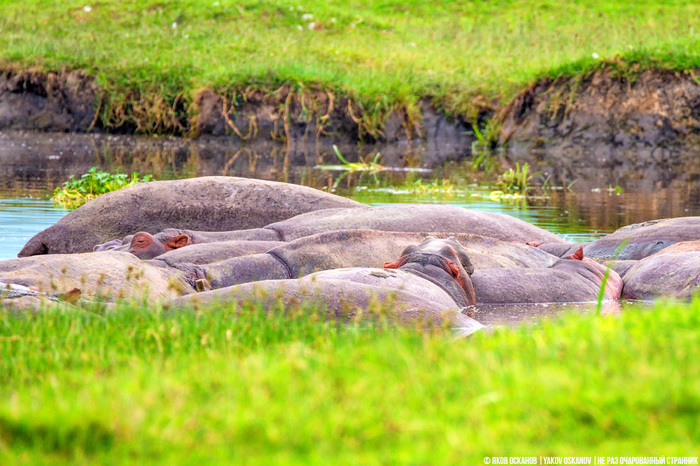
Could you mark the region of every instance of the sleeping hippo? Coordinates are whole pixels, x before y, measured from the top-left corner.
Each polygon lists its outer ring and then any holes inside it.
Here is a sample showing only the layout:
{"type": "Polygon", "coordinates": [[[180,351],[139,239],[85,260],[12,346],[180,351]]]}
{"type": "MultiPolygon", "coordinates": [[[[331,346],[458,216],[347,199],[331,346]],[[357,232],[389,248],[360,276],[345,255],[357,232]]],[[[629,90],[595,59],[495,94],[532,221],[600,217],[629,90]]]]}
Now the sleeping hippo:
{"type": "Polygon", "coordinates": [[[304,214],[260,228],[225,232],[206,232],[187,230],[170,229],[154,234],[140,232],[132,238],[128,249],[141,258],[151,258],[163,252],[190,244],[240,240],[275,241],[291,241],[319,233],[350,229],[361,229],[402,232],[427,232],[464,233],[480,235],[502,240],[524,243],[530,241],[569,244],[556,235],[508,215],[480,211],[445,205],[398,204],[373,207],[363,207],[331,209],[304,214]]]}
{"type": "Polygon", "coordinates": [[[533,244],[545,251],[560,257],[565,257],[575,252],[579,247],[583,247],[583,251],[586,257],[605,259],[628,260],[637,260],[642,259],[678,242],[700,240],[700,217],[682,217],[678,218],[656,220],[625,226],[606,236],[590,243],[584,244],[568,245],[562,242],[533,244]]]}
{"type": "MultiPolygon", "coordinates": [[[[407,247],[418,244],[430,237],[443,238],[451,237],[466,250],[473,265],[468,265],[470,273],[472,268],[531,267],[549,267],[559,259],[540,250],[516,243],[511,243],[477,235],[441,233],[409,233],[368,230],[341,230],[304,237],[287,243],[234,241],[190,246],[172,251],[157,257],[153,262],[163,261],[173,268],[182,263],[196,263],[202,265],[203,272],[209,279],[214,289],[254,281],[297,278],[317,271],[349,267],[382,267],[384,263],[398,256],[407,247]],[[204,263],[200,259],[208,248],[216,248],[219,258],[230,258],[219,262],[204,263]],[[243,254],[240,250],[249,251],[248,243],[264,245],[271,244],[275,246],[260,254],[243,254]]],[[[217,256],[207,255],[210,259],[217,256]]]]}
{"type": "Polygon", "coordinates": [[[20,252],[19,257],[47,254],[79,253],[92,251],[95,245],[141,231],[155,233],[168,228],[190,228],[194,230],[227,231],[260,227],[310,211],[337,207],[350,208],[364,205],[358,202],[308,187],[283,183],[232,177],[212,176],[172,181],[158,181],[139,184],[103,195],[87,203],[64,217],[55,224],[32,237],[20,252]]]}
{"type": "Polygon", "coordinates": [[[476,270],[472,276],[472,280],[478,304],[517,304],[540,303],[572,303],[595,302],[601,297],[605,300],[616,300],[620,298],[623,285],[620,276],[613,270],[590,259],[583,256],[583,252],[581,248],[567,259],[560,259],[547,268],[508,268],[476,270]]]}
{"type": "MultiPolygon", "coordinates": [[[[230,244],[234,242],[238,243],[238,248],[242,248],[244,243],[249,243],[249,249],[261,252],[260,247],[264,244],[271,245],[268,249],[284,242],[276,240],[266,240],[255,241],[255,235],[251,234],[249,238],[236,232],[203,232],[181,229],[170,228],[152,235],[147,232],[140,232],[126,237],[122,240],[114,240],[95,246],[93,251],[111,250],[128,252],[142,259],[150,259],[186,246],[201,246],[197,249],[200,253],[206,250],[214,251],[224,249],[219,246],[202,246],[225,242],[230,244]]],[[[204,255],[214,257],[212,252],[204,255]]],[[[270,237],[276,237],[272,233],[270,237]]],[[[197,262],[202,261],[201,257],[197,262]]]]}
{"type": "Polygon", "coordinates": [[[38,292],[53,295],[78,290],[82,298],[90,300],[101,298],[111,301],[122,298],[127,299],[147,297],[151,299],[163,301],[194,292],[197,286],[197,280],[203,278],[192,265],[182,265],[179,269],[166,267],[140,260],[127,252],[104,252],[62,255],[46,255],[0,261],[0,283],[24,286],[38,292]]]}
{"type": "Polygon", "coordinates": [[[669,297],[681,299],[687,299],[700,292],[700,241],[687,241],[677,243],[664,248],[658,252],[633,263],[624,263],[624,270],[621,270],[623,285],[622,297],[628,299],[650,299],[658,297],[669,297]]]}
{"type": "Polygon", "coordinates": [[[270,280],[234,286],[183,297],[171,301],[167,307],[174,308],[221,300],[239,302],[251,300],[264,300],[268,308],[279,299],[288,302],[295,299],[320,305],[327,310],[327,317],[348,320],[360,314],[366,314],[373,301],[391,302],[392,311],[388,318],[401,323],[418,323],[443,328],[448,325],[470,332],[482,326],[459,311],[475,304],[474,293],[465,263],[469,268],[469,258],[466,251],[455,240],[428,238],[419,245],[408,248],[397,262],[385,264],[391,269],[371,268],[346,268],[316,272],[300,279],[270,280]]]}

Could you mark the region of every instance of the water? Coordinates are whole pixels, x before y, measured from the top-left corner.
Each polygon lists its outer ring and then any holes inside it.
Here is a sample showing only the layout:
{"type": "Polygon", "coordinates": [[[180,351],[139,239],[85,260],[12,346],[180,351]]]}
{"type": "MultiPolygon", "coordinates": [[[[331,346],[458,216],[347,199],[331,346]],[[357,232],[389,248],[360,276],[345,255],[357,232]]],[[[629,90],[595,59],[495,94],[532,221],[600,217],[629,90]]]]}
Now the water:
{"type": "MultiPolygon", "coordinates": [[[[441,203],[511,215],[553,232],[572,242],[592,241],[625,225],[661,218],[700,215],[700,177],[688,172],[683,178],[654,182],[652,188],[638,181],[628,185],[612,175],[608,178],[598,173],[594,182],[587,178],[569,189],[561,187],[538,192],[534,199],[505,201],[491,198],[494,187],[485,186],[467,162],[455,163],[456,154],[448,154],[446,164],[422,163],[427,149],[419,144],[384,146],[341,147],[341,152],[351,161],[371,159],[379,151],[387,156],[381,163],[432,169],[428,174],[390,171],[372,174],[365,172],[350,173],[314,169],[314,165],[338,163],[330,146],[315,147],[310,151],[290,152],[280,145],[260,144],[242,147],[233,145],[226,139],[201,139],[191,141],[174,138],[142,138],[122,136],[15,133],[0,132],[0,260],[13,258],[31,236],[52,225],[70,211],[56,206],[49,199],[51,191],[73,175],[79,176],[93,166],[112,172],[152,174],[158,179],[173,179],[212,175],[230,175],[296,183],[334,192],[371,205],[395,203],[441,203]],[[416,183],[429,184],[431,179],[447,180],[456,190],[447,194],[422,194],[416,183]]],[[[528,321],[573,309],[582,312],[592,312],[592,305],[535,306],[484,306],[477,311],[477,319],[487,325],[528,321]]],[[[618,307],[604,312],[620,312],[618,307]]]]}
{"type": "Polygon", "coordinates": [[[56,207],[48,200],[51,190],[73,175],[79,176],[93,166],[112,172],[132,172],[154,175],[156,179],[172,179],[212,175],[231,175],[296,183],[336,192],[371,205],[394,203],[442,203],[511,215],[553,232],[572,242],[592,241],[625,225],[660,218],[700,215],[700,177],[686,176],[682,179],[656,183],[652,189],[645,185],[641,192],[638,182],[613,188],[620,179],[612,174],[606,179],[599,172],[597,181],[583,180],[571,189],[550,189],[527,201],[500,202],[489,197],[494,188],[478,184],[479,176],[473,172],[468,162],[456,163],[457,153],[443,153],[444,165],[424,155],[434,150],[418,144],[340,147],[341,152],[351,161],[372,159],[377,152],[382,152],[384,165],[405,165],[432,169],[431,174],[388,171],[375,174],[364,172],[351,173],[314,169],[314,165],[339,163],[331,146],[314,146],[305,150],[288,151],[284,145],[265,143],[238,147],[225,138],[188,140],[174,138],[11,132],[0,132],[0,260],[14,257],[29,237],[59,220],[68,210],[56,207]],[[456,188],[453,194],[423,196],[414,189],[418,179],[447,179],[456,188]]]}
{"type": "Polygon", "coordinates": [[[50,200],[26,198],[16,198],[4,199],[0,198],[0,260],[14,258],[26,242],[34,235],[40,231],[52,225],[69,212],[69,209],[56,208],[50,200]]]}

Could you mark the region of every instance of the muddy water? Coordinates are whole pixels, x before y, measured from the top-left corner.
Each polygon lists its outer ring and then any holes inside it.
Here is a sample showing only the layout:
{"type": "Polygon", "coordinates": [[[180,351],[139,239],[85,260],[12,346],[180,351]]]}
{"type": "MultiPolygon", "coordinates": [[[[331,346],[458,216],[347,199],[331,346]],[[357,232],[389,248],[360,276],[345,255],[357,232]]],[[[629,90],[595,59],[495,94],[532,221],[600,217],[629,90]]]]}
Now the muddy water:
{"type": "MultiPolygon", "coordinates": [[[[93,166],[112,172],[151,174],[157,179],[173,179],[212,175],[230,175],[296,183],[328,190],[374,205],[400,202],[445,203],[471,208],[509,214],[554,232],[573,242],[591,241],[624,225],[659,218],[700,215],[700,177],[692,173],[658,182],[640,184],[634,173],[600,172],[578,181],[568,188],[555,185],[559,175],[550,166],[536,178],[549,177],[550,189],[537,191],[533,199],[511,201],[495,200],[489,195],[496,187],[484,185],[472,169],[466,151],[453,147],[431,147],[419,144],[340,147],[342,154],[351,161],[373,160],[379,151],[382,155],[379,161],[386,166],[428,168],[430,172],[386,171],[378,173],[336,171],[315,169],[318,164],[339,164],[331,147],[319,146],[290,150],[282,144],[264,143],[248,147],[237,146],[222,138],[188,140],[168,138],[9,132],[0,132],[0,260],[14,257],[31,235],[53,224],[69,211],[55,206],[48,200],[51,190],[73,175],[79,176],[93,166]],[[435,178],[448,180],[454,191],[447,194],[423,193],[435,178]]],[[[483,322],[518,321],[526,316],[556,313],[561,309],[550,307],[523,310],[516,307],[482,309],[483,322]]]]}

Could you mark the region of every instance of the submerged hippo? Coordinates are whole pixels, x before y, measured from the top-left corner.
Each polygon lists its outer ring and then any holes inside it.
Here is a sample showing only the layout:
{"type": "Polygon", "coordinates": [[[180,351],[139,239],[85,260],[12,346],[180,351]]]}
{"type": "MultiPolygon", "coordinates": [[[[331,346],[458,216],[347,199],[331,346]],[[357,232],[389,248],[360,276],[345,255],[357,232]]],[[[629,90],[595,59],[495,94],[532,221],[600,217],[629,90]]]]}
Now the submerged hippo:
{"type": "Polygon", "coordinates": [[[623,285],[620,276],[613,270],[583,256],[581,248],[567,259],[560,259],[548,268],[509,268],[476,270],[472,277],[478,304],[578,303],[594,302],[601,298],[605,300],[615,300],[620,297],[623,285]]]}
{"type": "Polygon", "coordinates": [[[405,250],[398,262],[386,264],[394,270],[374,268],[350,268],[329,270],[315,273],[300,279],[270,280],[224,288],[174,300],[168,307],[179,307],[215,301],[243,302],[253,299],[268,302],[268,306],[279,299],[289,301],[295,298],[322,305],[326,309],[329,317],[348,320],[370,308],[372,301],[391,302],[392,311],[387,317],[400,323],[419,322],[442,328],[448,325],[472,331],[482,326],[458,311],[475,303],[474,294],[465,264],[469,267],[469,258],[466,251],[454,240],[429,238],[419,245],[405,250]]]}
{"type": "Polygon", "coordinates": [[[650,299],[658,297],[669,297],[683,299],[687,299],[700,292],[700,241],[690,241],[686,242],[680,242],[664,248],[660,251],[641,260],[624,264],[625,268],[622,272],[623,286],[622,297],[629,299],[650,299]]]}
{"type": "Polygon", "coordinates": [[[53,295],[67,292],[78,289],[82,297],[89,300],[98,298],[110,300],[147,297],[151,299],[163,301],[195,291],[197,276],[196,270],[189,266],[183,266],[179,269],[158,266],[141,260],[128,253],[105,252],[65,255],[46,255],[0,261],[0,282],[6,285],[13,284],[28,287],[35,291],[53,295]]]}
{"type": "Polygon", "coordinates": [[[567,245],[560,242],[552,243],[532,244],[550,253],[561,257],[565,257],[575,252],[579,247],[583,247],[583,251],[586,257],[605,259],[628,260],[640,260],[676,243],[687,241],[695,241],[700,240],[700,217],[682,217],[678,218],[655,220],[623,227],[608,235],[593,242],[586,244],[567,245]]]}
{"type": "Polygon", "coordinates": [[[200,242],[247,240],[270,241],[290,241],[320,233],[350,229],[361,229],[402,232],[426,232],[465,233],[485,236],[506,241],[516,241],[522,243],[532,241],[569,244],[556,235],[508,215],[480,211],[445,205],[398,204],[374,207],[357,207],[349,209],[330,209],[302,214],[284,221],[274,223],[261,228],[223,232],[206,232],[172,229],[153,235],[139,235],[145,241],[143,246],[136,245],[133,238],[129,248],[143,257],[152,257],[156,250],[151,248],[156,244],[161,251],[160,245],[168,244],[167,249],[173,249],[179,244],[183,245],[200,242]],[[191,238],[187,240],[177,235],[186,235],[191,238]]]}
{"type": "Polygon", "coordinates": [[[213,288],[218,288],[255,281],[278,279],[292,279],[323,270],[351,267],[382,267],[384,263],[398,256],[407,247],[420,243],[429,237],[444,238],[450,237],[466,250],[473,265],[465,265],[470,273],[474,268],[527,267],[549,267],[560,259],[542,251],[520,244],[505,242],[477,235],[441,233],[410,233],[367,230],[340,230],[308,236],[286,243],[236,241],[190,246],[158,256],[153,262],[162,261],[173,268],[182,263],[196,263],[202,265],[202,273],[207,276],[213,288]],[[263,246],[270,243],[276,246],[260,254],[240,254],[241,250],[249,252],[248,243],[263,246]],[[208,253],[208,248],[218,251],[219,257],[230,256],[227,260],[208,263],[202,262],[201,257],[213,258],[208,253]]]}
{"type": "Polygon", "coordinates": [[[155,233],[168,228],[189,228],[196,230],[227,231],[260,227],[304,213],[321,209],[358,207],[364,205],[355,201],[307,187],[283,183],[232,177],[201,177],[191,179],[143,183],[100,196],[65,216],[54,225],[34,236],[19,253],[19,257],[47,254],[75,253],[92,251],[95,245],[141,231],[155,233]]]}
{"type": "MultiPolygon", "coordinates": [[[[92,251],[111,250],[128,252],[142,259],[150,259],[186,246],[192,251],[197,250],[201,257],[191,262],[198,263],[203,263],[203,256],[210,257],[214,262],[216,255],[212,252],[218,250],[225,254],[226,247],[221,247],[219,243],[237,244],[236,248],[259,252],[265,252],[259,248],[267,245],[269,249],[284,242],[280,241],[257,241],[253,239],[243,238],[236,232],[203,232],[170,228],[152,235],[147,232],[139,232],[133,235],[125,237],[123,241],[115,240],[95,246],[92,251]],[[192,250],[191,246],[200,246],[192,250]]],[[[226,259],[222,257],[218,260],[226,259]]]]}

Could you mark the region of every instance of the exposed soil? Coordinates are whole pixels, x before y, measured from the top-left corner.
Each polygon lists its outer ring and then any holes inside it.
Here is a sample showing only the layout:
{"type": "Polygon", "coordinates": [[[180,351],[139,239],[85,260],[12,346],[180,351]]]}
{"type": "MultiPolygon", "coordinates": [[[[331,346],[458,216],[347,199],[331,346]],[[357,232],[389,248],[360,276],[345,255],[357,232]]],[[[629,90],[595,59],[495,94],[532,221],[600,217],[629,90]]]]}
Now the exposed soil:
{"type": "Polygon", "coordinates": [[[89,131],[94,126],[96,101],[99,91],[93,79],[78,71],[54,73],[50,72],[46,73],[29,71],[0,71],[0,129],[23,129],[44,131],[75,132],[89,131]]]}
{"type": "MultiPolygon", "coordinates": [[[[428,99],[420,102],[417,110],[389,109],[378,115],[365,114],[357,102],[319,90],[299,92],[285,86],[270,94],[255,90],[223,91],[204,89],[190,103],[180,95],[172,102],[161,99],[145,102],[136,92],[126,93],[127,102],[110,102],[92,79],[79,71],[63,72],[7,71],[0,73],[0,129],[76,132],[158,133],[191,136],[220,136],[242,144],[268,142],[283,145],[288,152],[313,152],[316,147],[334,144],[354,144],[359,141],[403,144],[419,138],[427,144],[423,164],[432,166],[470,155],[472,142],[471,125],[463,119],[449,117],[435,110],[428,99]]],[[[654,184],[678,177],[700,177],[700,84],[691,72],[644,71],[634,79],[615,76],[604,70],[588,76],[554,80],[546,79],[530,86],[499,112],[485,106],[480,116],[481,121],[494,115],[502,124],[500,144],[506,147],[509,159],[528,161],[553,177],[556,183],[567,183],[580,178],[631,181],[654,184]]]]}
{"type": "Polygon", "coordinates": [[[647,189],[652,189],[657,184],[679,177],[684,177],[691,181],[700,177],[700,85],[692,72],[678,73],[663,71],[644,71],[633,80],[613,76],[610,72],[602,71],[586,77],[540,81],[522,92],[503,111],[502,130],[500,144],[506,145],[509,158],[532,162],[541,169],[556,173],[559,183],[569,183],[579,178],[617,179],[628,184],[634,181],[647,184],[647,189]]]}

